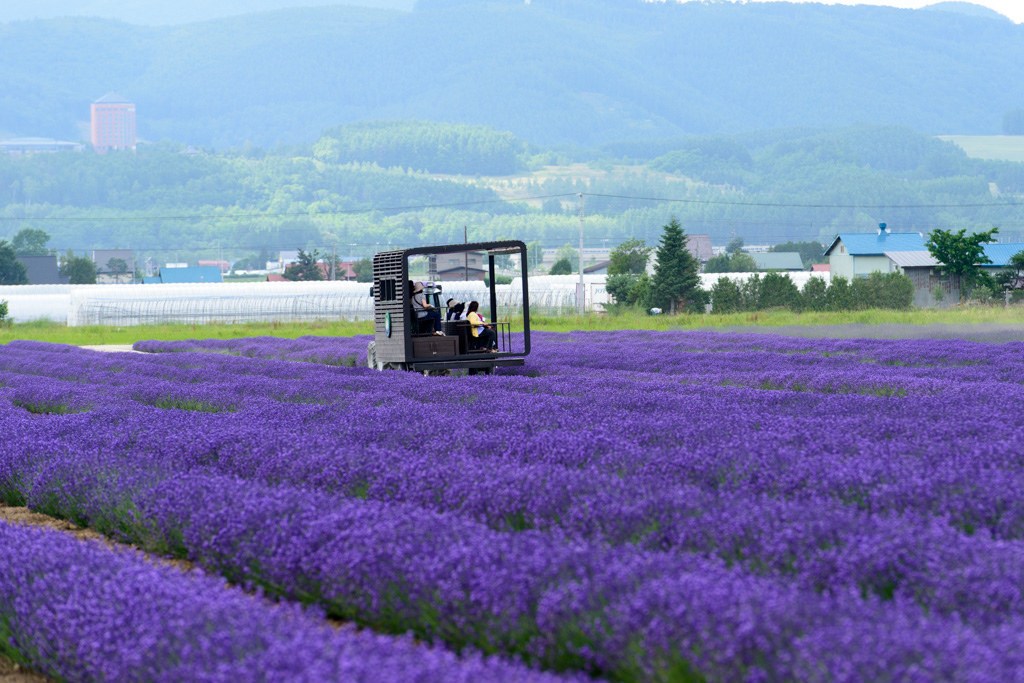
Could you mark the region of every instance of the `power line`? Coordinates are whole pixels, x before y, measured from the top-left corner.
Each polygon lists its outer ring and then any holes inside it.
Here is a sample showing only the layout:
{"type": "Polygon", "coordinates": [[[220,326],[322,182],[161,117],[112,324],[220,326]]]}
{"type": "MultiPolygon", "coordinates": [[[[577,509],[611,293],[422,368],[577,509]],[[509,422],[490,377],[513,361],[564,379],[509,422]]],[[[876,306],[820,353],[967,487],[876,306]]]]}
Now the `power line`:
{"type": "Polygon", "coordinates": [[[702,205],[791,209],[876,210],[892,211],[932,209],[1003,208],[1024,208],[1024,203],[1017,201],[921,204],[865,204],[795,203],[744,201],[704,198],[665,197],[595,193],[584,192],[525,196],[515,198],[429,204],[391,206],[317,212],[312,213],[307,211],[246,213],[206,213],[146,216],[0,216],[0,222],[135,222],[158,221],[239,220],[249,220],[273,218],[309,218],[417,211],[432,209],[457,208],[535,201],[551,199],[587,197],[619,200],[702,205]]]}
{"type": "Polygon", "coordinates": [[[93,221],[128,222],[155,221],[218,220],[216,219],[237,220],[272,218],[297,217],[309,218],[365,214],[380,212],[399,212],[498,204],[507,204],[512,202],[541,200],[550,198],[575,197],[576,193],[530,196],[511,200],[501,199],[414,205],[410,205],[316,212],[301,211],[228,214],[195,214],[152,216],[81,216],[77,217],[61,216],[21,217],[0,216],[0,221],[52,221],[56,222],[93,221]]]}
{"type": "Polygon", "coordinates": [[[627,200],[632,201],[643,201],[740,206],[768,208],[800,208],[823,209],[885,209],[890,210],[913,209],[963,208],[1024,207],[1024,203],[1014,202],[963,203],[949,204],[814,204],[792,203],[752,202],[705,199],[658,197],[648,197],[591,193],[583,193],[590,197],[596,197],[627,200]]]}

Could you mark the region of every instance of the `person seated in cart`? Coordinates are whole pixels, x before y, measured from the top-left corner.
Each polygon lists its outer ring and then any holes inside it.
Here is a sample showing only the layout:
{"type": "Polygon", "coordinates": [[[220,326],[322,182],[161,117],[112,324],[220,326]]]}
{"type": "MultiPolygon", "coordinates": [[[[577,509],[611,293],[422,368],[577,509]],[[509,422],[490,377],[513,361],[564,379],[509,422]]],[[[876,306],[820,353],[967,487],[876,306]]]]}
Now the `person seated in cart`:
{"type": "Polygon", "coordinates": [[[478,312],[479,302],[475,301],[471,301],[466,308],[466,318],[469,322],[472,336],[476,342],[475,346],[493,350],[497,350],[497,336],[494,330],[487,323],[485,318],[478,312]]]}
{"type": "Polygon", "coordinates": [[[434,306],[430,304],[424,292],[424,287],[422,282],[417,282],[412,285],[412,307],[418,321],[426,318],[430,319],[433,327],[434,334],[440,335],[443,334],[441,324],[441,314],[434,306]]]}
{"type": "Polygon", "coordinates": [[[462,302],[458,301],[453,298],[449,298],[446,303],[447,309],[447,315],[446,320],[449,322],[461,320],[466,305],[462,302]]]}

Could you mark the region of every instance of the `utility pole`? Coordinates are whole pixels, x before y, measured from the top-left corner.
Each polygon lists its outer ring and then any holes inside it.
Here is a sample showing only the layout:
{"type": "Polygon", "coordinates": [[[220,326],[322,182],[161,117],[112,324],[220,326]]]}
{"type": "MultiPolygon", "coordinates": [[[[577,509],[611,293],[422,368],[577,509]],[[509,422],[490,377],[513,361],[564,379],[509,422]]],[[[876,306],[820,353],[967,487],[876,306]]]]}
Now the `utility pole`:
{"type": "MultiPolygon", "coordinates": [[[[467,281],[469,280],[468,275],[468,251],[464,251],[464,280],[467,281]]],[[[464,225],[464,244],[468,244],[468,229],[466,225],[464,225]]]]}
{"type": "Polygon", "coordinates": [[[584,225],[584,196],[581,191],[578,195],[579,205],[579,272],[579,281],[577,287],[577,293],[578,313],[582,316],[585,312],[585,289],[583,271],[584,225]]]}

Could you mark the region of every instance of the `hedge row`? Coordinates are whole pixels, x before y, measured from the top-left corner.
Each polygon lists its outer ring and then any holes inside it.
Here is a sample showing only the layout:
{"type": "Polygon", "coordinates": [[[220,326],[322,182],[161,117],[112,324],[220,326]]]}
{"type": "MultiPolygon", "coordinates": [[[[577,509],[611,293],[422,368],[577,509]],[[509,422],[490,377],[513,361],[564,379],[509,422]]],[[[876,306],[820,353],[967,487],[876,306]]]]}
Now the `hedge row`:
{"type": "Polygon", "coordinates": [[[856,278],[852,282],[841,276],[834,277],[828,285],[823,278],[811,277],[800,290],[787,274],[770,272],[764,275],[754,274],[745,281],[738,283],[723,275],[710,289],[712,313],[730,313],[780,308],[802,311],[838,311],[879,308],[886,309],[908,309],[912,305],[914,289],[911,280],[901,273],[871,273],[867,278],[856,278]]]}

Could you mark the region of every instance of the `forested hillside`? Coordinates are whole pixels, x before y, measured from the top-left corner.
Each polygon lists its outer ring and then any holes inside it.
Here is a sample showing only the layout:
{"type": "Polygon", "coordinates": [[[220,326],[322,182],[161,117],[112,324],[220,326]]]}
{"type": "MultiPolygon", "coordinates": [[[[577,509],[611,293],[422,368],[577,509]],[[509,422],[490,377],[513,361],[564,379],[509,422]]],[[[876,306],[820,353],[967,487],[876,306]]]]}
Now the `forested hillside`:
{"type": "Polygon", "coordinates": [[[80,138],[90,101],[115,90],[137,102],[141,137],[218,147],[309,143],[330,127],[367,120],[414,120],[486,125],[539,145],[586,145],[805,126],[832,127],[857,123],[895,124],[930,133],[998,133],[1005,113],[1024,106],[1024,81],[1016,77],[1024,60],[1024,28],[1004,19],[940,11],[843,6],[710,3],[663,4],[624,0],[420,0],[413,12],[352,7],[297,8],[170,27],[143,27],[99,19],[59,19],[0,24],[4,58],[0,63],[0,135],[80,138]]]}
{"type": "Polygon", "coordinates": [[[160,262],[217,257],[233,260],[284,249],[335,249],[344,255],[366,256],[386,245],[437,244],[469,239],[517,238],[554,248],[578,242],[578,193],[584,193],[586,245],[611,247],[632,236],[656,243],[668,218],[676,216],[689,233],[708,233],[719,246],[738,236],[750,245],[810,240],[828,242],[840,231],[867,231],[886,221],[895,231],[999,227],[1001,239],[1024,242],[1024,163],[972,160],[957,146],[902,128],[861,126],[832,130],[797,130],[727,136],[686,137],[657,144],[616,145],[579,158],[542,150],[488,128],[409,123],[335,128],[313,145],[283,153],[206,153],[168,144],[141,146],[137,154],[68,153],[22,157],[0,156],[0,238],[9,240],[22,228],[44,229],[51,237],[50,247],[60,251],[129,247],[160,262]],[[468,175],[443,165],[456,158],[468,175]],[[557,161],[576,161],[572,166],[545,165],[557,161]]]}
{"type": "Polygon", "coordinates": [[[354,124],[338,127],[327,132],[314,146],[314,155],[318,160],[335,163],[366,162],[386,167],[402,167],[437,173],[472,175],[507,175],[522,170],[525,166],[522,156],[526,145],[507,132],[501,132],[481,126],[419,122],[399,123],[354,124]]]}

